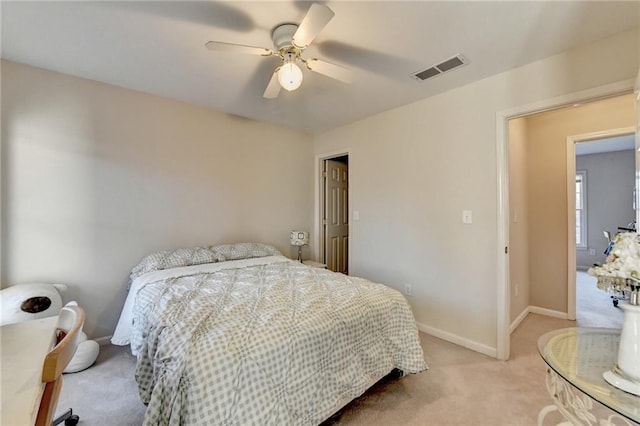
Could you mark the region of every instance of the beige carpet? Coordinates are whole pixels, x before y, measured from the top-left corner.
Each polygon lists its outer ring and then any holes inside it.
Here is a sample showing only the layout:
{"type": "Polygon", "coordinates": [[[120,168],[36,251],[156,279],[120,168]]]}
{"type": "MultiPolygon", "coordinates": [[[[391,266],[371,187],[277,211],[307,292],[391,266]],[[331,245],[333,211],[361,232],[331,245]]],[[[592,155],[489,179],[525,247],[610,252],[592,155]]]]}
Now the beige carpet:
{"type": "Polygon", "coordinates": [[[576,322],[579,327],[596,327],[621,328],[623,320],[623,313],[622,309],[613,305],[610,293],[604,291],[597,288],[596,282],[596,278],[583,271],[577,271],[576,278],[576,322]]]}
{"type": "MultiPolygon", "coordinates": [[[[558,328],[581,326],[619,327],[622,320],[621,309],[613,307],[609,294],[596,289],[594,278],[579,272],[577,288],[577,322],[568,321],[530,314],[513,333],[511,339],[511,359],[505,363],[425,334],[420,335],[425,357],[431,369],[426,372],[401,378],[390,378],[382,381],[323,425],[453,425],[496,426],[535,425],[539,410],[552,402],[545,388],[545,365],[537,351],[537,338],[546,332],[558,328]]],[[[58,408],[59,412],[71,406],[80,416],[82,425],[141,425],[146,407],[140,402],[134,378],[135,360],[128,351],[128,347],[102,346],[96,365],[82,372],[66,375],[58,408]]],[[[562,419],[555,413],[548,417],[546,424],[556,424],[562,419]]]]}

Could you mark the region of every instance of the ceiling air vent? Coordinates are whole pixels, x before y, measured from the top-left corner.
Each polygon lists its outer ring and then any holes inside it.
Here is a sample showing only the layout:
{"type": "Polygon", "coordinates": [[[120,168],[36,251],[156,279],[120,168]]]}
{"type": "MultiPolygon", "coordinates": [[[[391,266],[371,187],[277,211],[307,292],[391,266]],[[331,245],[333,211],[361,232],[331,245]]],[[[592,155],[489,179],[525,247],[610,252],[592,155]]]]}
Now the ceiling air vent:
{"type": "Polygon", "coordinates": [[[451,70],[465,64],[467,62],[461,54],[458,54],[438,64],[421,71],[414,73],[413,76],[418,80],[423,81],[427,79],[451,70]]]}

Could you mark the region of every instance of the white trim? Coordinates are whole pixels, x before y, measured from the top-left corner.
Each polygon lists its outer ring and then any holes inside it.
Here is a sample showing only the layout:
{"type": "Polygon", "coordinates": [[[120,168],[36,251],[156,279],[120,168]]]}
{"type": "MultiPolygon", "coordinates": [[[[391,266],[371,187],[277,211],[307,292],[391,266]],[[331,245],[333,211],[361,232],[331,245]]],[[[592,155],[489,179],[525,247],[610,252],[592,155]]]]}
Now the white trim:
{"type": "Polygon", "coordinates": [[[570,320],[567,313],[562,312],[539,307],[529,305],[531,306],[526,307],[510,325],[510,332],[512,333],[528,315],[530,313],[551,317],[556,318],[570,320]]]}
{"type": "Polygon", "coordinates": [[[486,355],[491,357],[496,358],[496,348],[453,334],[439,329],[416,322],[418,330],[430,335],[455,344],[472,350],[486,355]]]}
{"type": "Polygon", "coordinates": [[[496,113],[496,127],[497,135],[496,139],[497,171],[497,297],[497,324],[496,347],[496,358],[503,360],[508,360],[510,352],[510,332],[508,326],[510,314],[510,293],[508,253],[504,253],[509,246],[509,183],[508,135],[508,116],[496,113]]]}
{"type": "Polygon", "coordinates": [[[341,150],[316,154],[314,164],[314,223],[313,236],[315,256],[315,260],[321,261],[320,254],[321,245],[320,236],[322,234],[321,227],[321,214],[322,202],[320,199],[322,192],[321,187],[322,183],[321,176],[321,168],[323,160],[344,156],[348,156],[349,160],[348,169],[348,204],[349,226],[349,234],[347,260],[350,271],[352,264],[353,225],[352,214],[352,175],[353,177],[352,153],[351,148],[346,148],[341,150]]]}
{"type": "Polygon", "coordinates": [[[111,344],[111,341],[112,335],[108,335],[110,336],[99,337],[101,338],[94,339],[100,346],[109,345],[111,344]]]}
{"type": "Polygon", "coordinates": [[[566,167],[567,173],[566,177],[567,195],[567,239],[568,243],[567,248],[567,264],[568,268],[567,273],[567,319],[572,320],[576,320],[576,273],[577,263],[576,259],[575,230],[575,185],[576,165],[575,144],[581,142],[630,134],[635,132],[635,127],[625,127],[574,135],[567,136],[566,141],[566,167]]]}
{"type": "Polygon", "coordinates": [[[509,209],[508,186],[508,157],[506,157],[508,146],[507,128],[509,119],[553,109],[578,102],[590,101],[601,98],[627,93],[633,90],[634,80],[630,79],[544,100],[496,112],[496,144],[498,200],[497,228],[497,310],[496,314],[497,322],[496,350],[498,359],[508,359],[510,350],[509,345],[509,311],[510,299],[508,273],[508,257],[504,255],[504,247],[508,245],[508,227],[509,209]]]}
{"type": "Polygon", "coordinates": [[[636,156],[636,162],[635,185],[634,187],[635,191],[635,212],[636,224],[640,224],[640,66],[639,68],[634,87],[636,116],[636,130],[635,132],[636,136],[635,140],[636,156]]]}
{"type": "MultiPolygon", "coordinates": [[[[588,237],[587,228],[588,220],[587,216],[588,212],[588,174],[586,169],[579,170],[575,169],[575,176],[581,175],[581,198],[582,202],[581,215],[581,239],[581,244],[576,246],[576,250],[588,250],[588,237]]],[[[576,193],[576,188],[574,185],[574,197],[576,193]]],[[[576,182],[578,178],[574,178],[574,182],[576,182]]],[[[577,205],[573,210],[577,210],[577,205]]]]}
{"type": "Polygon", "coordinates": [[[575,288],[576,282],[576,267],[577,262],[576,257],[576,234],[575,229],[576,225],[575,220],[575,176],[576,172],[575,155],[575,144],[570,136],[566,138],[566,177],[567,199],[567,245],[568,249],[567,258],[567,318],[575,320],[576,316],[576,292],[575,288]]]}
{"type": "Polygon", "coordinates": [[[510,333],[512,333],[527,316],[529,313],[529,307],[526,307],[511,324],[510,327],[510,333]]]}
{"type": "Polygon", "coordinates": [[[529,306],[528,309],[529,313],[532,313],[551,317],[568,320],[569,319],[567,313],[548,309],[540,307],[534,306],[529,306]]]}

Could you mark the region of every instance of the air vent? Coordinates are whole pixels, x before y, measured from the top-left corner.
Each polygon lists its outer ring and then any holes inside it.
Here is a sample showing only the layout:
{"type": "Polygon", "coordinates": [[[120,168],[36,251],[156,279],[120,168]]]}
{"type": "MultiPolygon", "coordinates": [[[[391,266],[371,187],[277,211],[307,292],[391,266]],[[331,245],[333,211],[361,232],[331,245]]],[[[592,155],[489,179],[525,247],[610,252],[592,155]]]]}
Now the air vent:
{"type": "Polygon", "coordinates": [[[429,78],[437,75],[441,73],[442,72],[434,67],[432,67],[425,70],[415,74],[415,77],[421,80],[425,80],[429,78]]]}
{"type": "Polygon", "coordinates": [[[466,63],[465,58],[460,54],[458,54],[438,64],[421,71],[414,73],[412,76],[418,80],[423,81],[427,79],[438,75],[456,68],[466,63]]]}

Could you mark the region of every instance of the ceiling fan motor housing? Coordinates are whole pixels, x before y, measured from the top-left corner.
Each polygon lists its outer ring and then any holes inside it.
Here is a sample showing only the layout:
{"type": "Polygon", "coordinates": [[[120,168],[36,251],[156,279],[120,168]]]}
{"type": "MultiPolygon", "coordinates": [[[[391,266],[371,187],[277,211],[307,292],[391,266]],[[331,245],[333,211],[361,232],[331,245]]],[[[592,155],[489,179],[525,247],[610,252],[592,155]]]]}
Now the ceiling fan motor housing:
{"type": "Polygon", "coordinates": [[[294,24],[281,24],[273,29],[272,34],[272,38],[274,46],[276,51],[293,47],[293,43],[292,40],[294,35],[298,28],[298,25],[294,24]]]}

